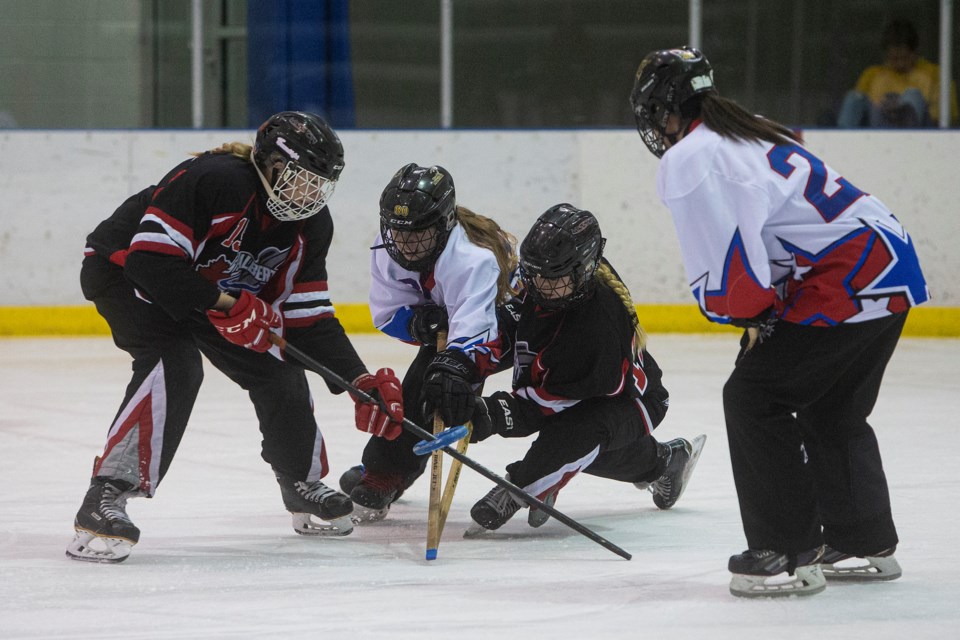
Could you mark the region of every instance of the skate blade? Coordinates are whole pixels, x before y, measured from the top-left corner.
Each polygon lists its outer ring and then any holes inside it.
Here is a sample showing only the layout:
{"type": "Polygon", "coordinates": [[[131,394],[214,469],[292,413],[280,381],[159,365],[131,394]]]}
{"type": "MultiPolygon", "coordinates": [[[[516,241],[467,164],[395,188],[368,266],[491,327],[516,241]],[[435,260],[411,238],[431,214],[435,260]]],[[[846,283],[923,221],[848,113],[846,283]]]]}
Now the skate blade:
{"type": "Polygon", "coordinates": [[[69,558],[80,561],[113,564],[123,562],[129,557],[134,543],[124,538],[98,536],[89,531],[78,529],[73,540],[69,543],[65,553],[69,558]]]}
{"type": "Polygon", "coordinates": [[[685,492],[703,449],[707,437],[704,433],[691,440],[691,450],[690,457],[686,465],[682,476],[680,493],[675,502],[678,502],[685,492]]]}
{"type": "Polygon", "coordinates": [[[475,522],[472,522],[470,526],[464,531],[463,538],[472,538],[479,537],[486,533],[490,530],[475,522]]]}
{"type": "Polygon", "coordinates": [[[389,510],[389,506],[383,509],[372,509],[355,504],[353,513],[350,517],[353,524],[358,525],[367,524],[384,520],[388,514],[389,510]]]}
{"type": "MultiPolygon", "coordinates": [[[[550,514],[543,510],[534,507],[530,507],[527,520],[529,527],[538,528],[547,522],[550,518],[550,514]]],[[[557,496],[557,491],[547,496],[543,501],[548,507],[553,507],[555,504],[557,496]]]]}
{"type": "Polygon", "coordinates": [[[704,433],[691,440],[691,451],[690,458],[685,469],[683,478],[684,486],[686,486],[688,480],[692,475],[693,471],[697,464],[705,443],[707,437],[704,433]]]}
{"type": "Polygon", "coordinates": [[[339,518],[332,519],[328,522],[324,522],[319,520],[314,520],[311,514],[301,513],[292,513],[293,529],[300,535],[315,537],[341,537],[349,535],[353,530],[354,525],[349,514],[339,518]]]}
{"type": "Polygon", "coordinates": [[[819,564],[796,568],[794,576],[790,576],[786,572],[771,576],[765,576],[738,574],[733,574],[729,587],[730,593],[736,597],[751,598],[769,598],[812,595],[822,592],[826,586],[826,581],[819,564]]]}
{"type": "Polygon", "coordinates": [[[895,557],[890,556],[886,557],[855,557],[843,560],[834,564],[821,564],[823,573],[826,579],[833,581],[865,582],[894,580],[902,576],[902,570],[895,557]]]}

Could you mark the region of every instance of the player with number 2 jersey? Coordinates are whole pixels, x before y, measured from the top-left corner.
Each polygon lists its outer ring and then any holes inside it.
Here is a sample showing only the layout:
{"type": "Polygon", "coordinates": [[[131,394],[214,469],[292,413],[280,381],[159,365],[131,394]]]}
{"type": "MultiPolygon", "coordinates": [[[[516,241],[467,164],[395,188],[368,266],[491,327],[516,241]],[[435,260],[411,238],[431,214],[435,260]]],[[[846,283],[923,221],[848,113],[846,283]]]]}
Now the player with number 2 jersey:
{"type": "Polygon", "coordinates": [[[890,580],[902,573],[893,556],[898,540],[876,436],[867,420],[877,400],[884,371],[898,342],[909,309],[930,297],[912,240],[887,207],[846,180],[803,146],[799,136],[780,123],[755,115],[717,92],[711,65],[698,49],[684,48],[650,52],[639,65],[631,98],[639,132],[646,146],[660,161],[657,179],[658,194],[673,215],[687,276],[701,312],[710,320],[746,328],[736,366],[724,388],[723,401],[732,464],[748,550],[729,558],[730,592],[739,597],[807,595],[824,590],[827,580],[890,580]]]}

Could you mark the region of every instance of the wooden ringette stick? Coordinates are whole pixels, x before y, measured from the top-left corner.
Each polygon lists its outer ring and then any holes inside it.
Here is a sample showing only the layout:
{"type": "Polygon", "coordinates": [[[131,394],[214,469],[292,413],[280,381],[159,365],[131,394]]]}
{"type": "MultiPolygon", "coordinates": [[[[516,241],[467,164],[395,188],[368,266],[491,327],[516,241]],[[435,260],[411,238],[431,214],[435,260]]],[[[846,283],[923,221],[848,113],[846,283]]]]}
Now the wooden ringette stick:
{"type": "MultiPolygon", "coordinates": [[[[442,450],[436,450],[431,453],[431,471],[429,501],[426,554],[425,556],[427,561],[436,559],[442,531],[442,525],[440,521],[441,494],[440,489],[442,478],[442,450]]],[[[444,422],[436,410],[433,422],[433,435],[439,434],[444,428],[444,422]]],[[[436,344],[438,352],[446,348],[446,331],[438,331],[436,344]]]]}
{"type": "MultiPolygon", "coordinates": [[[[452,461],[440,502],[439,527],[439,535],[442,535],[446,519],[451,507],[453,498],[462,468],[463,464],[460,460],[456,459],[452,461]]],[[[472,423],[467,423],[468,434],[458,442],[456,449],[459,454],[464,455],[468,448],[472,431],[472,423]]]]}
{"type": "MultiPolygon", "coordinates": [[[[558,521],[604,548],[627,560],[632,558],[631,554],[557,509],[532,495],[503,477],[495,473],[478,462],[447,445],[441,449],[450,456],[507,491],[516,498],[531,507],[541,509],[558,521]]],[[[269,340],[286,354],[326,380],[365,402],[378,404],[384,411],[388,410],[382,400],[364,392],[318,361],[277,334],[271,334],[269,340]]],[[[434,440],[434,435],[405,417],[402,422],[403,428],[423,440],[434,440]]]]}

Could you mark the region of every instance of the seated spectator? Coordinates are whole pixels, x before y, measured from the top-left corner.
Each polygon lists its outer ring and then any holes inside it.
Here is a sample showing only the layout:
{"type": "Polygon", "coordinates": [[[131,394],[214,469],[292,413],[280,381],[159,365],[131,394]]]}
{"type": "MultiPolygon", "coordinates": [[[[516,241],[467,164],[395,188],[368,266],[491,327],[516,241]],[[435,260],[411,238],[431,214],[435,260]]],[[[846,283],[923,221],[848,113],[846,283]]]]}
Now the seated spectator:
{"type": "MultiPolygon", "coordinates": [[[[928,127],[937,125],[940,113],[940,67],[918,55],[919,36],[913,24],[906,19],[896,19],[886,24],[881,37],[881,45],[884,55],[884,64],[870,66],[861,75],[854,90],[847,93],[841,106],[837,123],[839,127],[928,127]]],[[[955,83],[951,83],[951,124],[957,124],[958,112],[955,83]]]]}

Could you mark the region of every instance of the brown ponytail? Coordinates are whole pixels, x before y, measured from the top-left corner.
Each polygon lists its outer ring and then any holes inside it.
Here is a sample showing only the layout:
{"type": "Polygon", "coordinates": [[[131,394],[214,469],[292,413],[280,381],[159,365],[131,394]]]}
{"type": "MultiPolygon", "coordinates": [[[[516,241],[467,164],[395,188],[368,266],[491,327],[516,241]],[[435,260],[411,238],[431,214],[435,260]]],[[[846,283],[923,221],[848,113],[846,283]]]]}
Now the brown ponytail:
{"type": "Polygon", "coordinates": [[[726,138],[738,141],[766,141],[776,145],[798,143],[802,143],[800,136],[789,128],[775,121],[752,114],[737,103],[714,93],[707,93],[695,98],[700,101],[700,118],[711,130],[726,138]]]}

